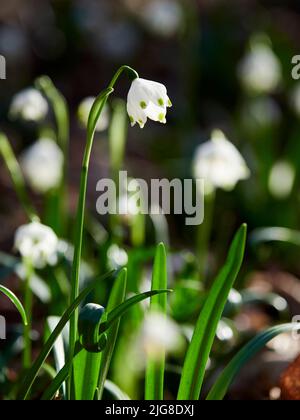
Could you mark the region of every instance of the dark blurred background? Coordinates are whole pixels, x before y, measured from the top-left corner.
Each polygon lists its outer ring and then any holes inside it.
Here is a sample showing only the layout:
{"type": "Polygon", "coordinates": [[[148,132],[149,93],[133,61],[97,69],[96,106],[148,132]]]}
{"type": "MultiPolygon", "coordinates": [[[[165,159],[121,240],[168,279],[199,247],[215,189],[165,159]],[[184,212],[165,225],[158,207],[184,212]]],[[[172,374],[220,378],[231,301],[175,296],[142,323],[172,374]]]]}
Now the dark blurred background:
{"type": "MultiPolygon", "coordinates": [[[[0,52],[7,59],[7,81],[1,81],[0,98],[0,127],[9,135],[17,154],[27,145],[37,139],[35,130],[21,128],[9,121],[7,114],[12,96],[22,89],[31,85],[36,77],[47,73],[66,97],[71,109],[71,163],[70,178],[71,190],[76,193],[81,158],[84,142],[84,131],[77,125],[76,112],[80,100],[91,95],[97,95],[108,82],[116,68],[125,63],[137,69],[142,77],[162,82],[167,86],[174,105],[168,117],[168,125],[164,127],[152,123],[143,131],[136,129],[129,131],[127,167],[131,175],[147,178],[152,176],[189,177],[192,173],[192,161],[196,146],[208,139],[213,128],[221,128],[242,153],[253,174],[248,181],[241,183],[233,193],[218,192],[213,238],[222,245],[231,236],[235,226],[246,220],[252,229],[266,224],[299,228],[299,191],[297,186],[299,162],[299,110],[292,104],[291,97],[298,84],[291,77],[291,58],[300,51],[300,4],[294,1],[216,0],[82,0],[66,1],[12,0],[8,2],[1,0],[0,11],[0,52]],[[265,36],[269,46],[280,62],[281,72],[279,85],[270,92],[250,93],[245,90],[238,74],[239,65],[249,51],[250,42],[257,36],[265,36]],[[270,175],[273,165],[281,159],[288,160],[296,175],[291,191],[286,196],[279,198],[270,192],[270,175]]],[[[1,164],[0,192],[2,196],[0,214],[2,222],[0,244],[10,244],[12,233],[23,217],[15,202],[9,179],[1,164]]],[[[91,204],[94,207],[94,181],[107,171],[107,150],[104,133],[95,148],[90,186],[91,204]]],[[[190,230],[170,219],[173,245],[190,244],[190,230]]],[[[124,77],[117,88],[117,95],[125,98],[129,83],[124,77]]],[[[71,207],[75,205],[76,194],[71,201],[71,207]]],[[[294,257],[288,252],[287,259],[294,257]]]]}

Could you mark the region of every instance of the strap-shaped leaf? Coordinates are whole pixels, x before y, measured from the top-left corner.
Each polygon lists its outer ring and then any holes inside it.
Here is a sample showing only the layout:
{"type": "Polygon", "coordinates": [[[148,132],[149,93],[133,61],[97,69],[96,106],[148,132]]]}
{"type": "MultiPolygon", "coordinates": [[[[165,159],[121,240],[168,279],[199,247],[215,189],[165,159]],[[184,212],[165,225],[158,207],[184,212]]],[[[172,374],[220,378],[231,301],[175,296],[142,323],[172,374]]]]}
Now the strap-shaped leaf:
{"type": "MultiPolygon", "coordinates": [[[[162,354],[159,361],[150,359],[147,362],[145,389],[145,400],[164,400],[164,382],[165,360],[165,354],[162,354]]],[[[160,243],[157,248],[154,264],[152,280],[152,289],[167,289],[167,258],[164,244],[160,243]]],[[[150,309],[152,311],[159,311],[166,316],[167,308],[167,295],[160,295],[152,297],[150,309]]]]}
{"type": "Polygon", "coordinates": [[[284,324],[270,329],[260,334],[247,344],[232,360],[224,370],[215,383],[210,392],[206,400],[222,400],[225,396],[227,392],[229,387],[243,366],[258,352],[270,341],[277,336],[283,333],[293,331],[300,331],[300,325],[295,323],[291,324],[284,324]]]}
{"type": "MultiPolygon", "coordinates": [[[[147,292],[134,296],[126,301],[122,304],[109,313],[107,317],[107,321],[102,324],[100,322],[100,332],[98,329],[97,331],[98,336],[101,340],[101,337],[107,330],[113,326],[116,321],[125,314],[126,311],[136,304],[152,296],[163,293],[168,293],[172,290],[156,290],[147,292]]],[[[62,384],[69,376],[69,366],[65,364],[65,366],[58,374],[53,383],[45,393],[42,399],[51,399],[55,394],[62,384]]],[[[77,345],[77,350],[75,350],[74,357],[77,355],[78,356],[82,348],[78,347],[79,342],[77,345]]]]}
{"type": "MultiPolygon", "coordinates": [[[[35,362],[27,374],[22,384],[18,393],[18,399],[22,400],[24,399],[28,399],[29,394],[33,384],[40,370],[50,353],[52,349],[54,344],[68,322],[70,318],[75,311],[84,300],[99,283],[99,279],[98,279],[83,290],[76,300],[75,300],[64,313],[60,321],[55,329],[48,339],[35,362]]],[[[102,277],[102,279],[108,278],[113,275],[113,273],[109,273],[102,277]]]]}
{"type": "Polygon", "coordinates": [[[0,286],[0,292],[1,292],[6,295],[15,306],[19,312],[22,318],[23,322],[23,323],[26,327],[28,324],[27,316],[24,308],[20,301],[14,293],[5,287],[1,285],[0,286]]]}
{"type": "Polygon", "coordinates": [[[246,239],[247,227],[244,223],[235,236],[230,248],[226,263],[217,277],[208,296],[197,322],[195,330],[186,356],[178,394],[178,400],[197,400],[200,395],[206,368],[218,325],[223,312],[231,289],[240,270],[244,255],[246,239]]]}

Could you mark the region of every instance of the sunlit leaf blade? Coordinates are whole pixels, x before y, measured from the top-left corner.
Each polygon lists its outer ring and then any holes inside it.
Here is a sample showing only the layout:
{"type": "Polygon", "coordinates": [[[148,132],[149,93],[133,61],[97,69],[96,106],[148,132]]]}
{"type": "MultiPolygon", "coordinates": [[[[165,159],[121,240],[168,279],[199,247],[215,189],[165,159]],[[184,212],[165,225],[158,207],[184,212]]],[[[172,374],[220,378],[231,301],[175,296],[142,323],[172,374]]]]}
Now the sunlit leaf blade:
{"type": "Polygon", "coordinates": [[[222,400],[225,396],[231,384],[243,366],[270,341],[277,336],[283,333],[293,331],[300,331],[300,325],[295,323],[290,324],[285,324],[270,329],[260,334],[252,340],[241,350],[238,353],[232,360],[224,370],[215,383],[208,395],[207,400],[222,400]]]}
{"type": "MultiPolygon", "coordinates": [[[[164,400],[164,381],[165,359],[165,354],[162,354],[159,361],[148,359],[147,364],[145,386],[145,400],[164,400]]],[[[167,258],[164,244],[160,243],[157,248],[154,264],[152,282],[152,289],[167,289],[167,258]]],[[[151,302],[150,311],[159,311],[163,314],[166,314],[167,310],[167,295],[160,295],[151,297],[151,302]]]]}
{"type": "Polygon", "coordinates": [[[0,292],[1,292],[6,295],[15,306],[19,312],[22,318],[23,322],[23,323],[26,327],[28,324],[27,316],[24,308],[20,301],[15,294],[5,287],[1,285],[0,286],[0,292]]]}
{"type": "Polygon", "coordinates": [[[108,380],[106,380],[104,386],[105,390],[109,392],[114,398],[114,400],[124,401],[129,400],[130,400],[129,396],[122,391],[116,384],[108,380]]]}
{"type": "Polygon", "coordinates": [[[235,236],[230,248],[226,263],[217,277],[208,296],[197,322],[192,339],[186,356],[178,394],[178,400],[197,400],[200,395],[206,368],[218,325],[226,304],[231,289],[240,270],[244,255],[246,239],[247,227],[244,223],[235,236]]]}
{"type": "MultiPolygon", "coordinates": [[[[49,355],[52,349],[54,344],[68,322],[73,313],[97,285],[100,279],[98,279],[90,285],[84,289],[78,297],[70,306],[64,313],[60,321],[55,329],[46,342],[42,349],[40,354],[27,374],[22,384],[18,393],[18,399],[28,399],[29,394],[32,386],[43,364],[49,355]]],[[[102,277],[105,278],[110,277],[113,273],[110,273],[102,277]]]]}
{"type": "MultiPolygon", "coordinates": [[[[75,396],[76,400],[93,400],[96,392],[98,399],[102,394],[105,380],[109,367],[119,325],[119,320],[116,321],[107,334],[102,336],[106,340],[101,340],[104,347],[103,351],[100,351],[99,344],[99,326],[105,315],[100,311],[105,309],[98,305],[90,305],[86,305],[85,316],[82,312],[80,317],[82,325],[83,333],[82,339],[85,348],[74,358],[74,374],[75,396]]],[[[124,301],[126,289],[127,270],[123,269],[119,274],[114,284],[106,311],[113,310],[124,301]]]]}
{"type": "Polygon", "coordinates": [[[109,313],[107,318],[107,322],[102,324],[102,327],[103,331],[107,330],[114,322],[132,307],[136,304],[142,302],[142,301],[152,297],[153,296],[166,293],[170,293],[173,291],[169,289],[165,289],[167,290],[154,290],[136,295],[129,299],[109,313]]]}
{"type": "MultiPolygon", "coordinates": [[[[107,344],[101,356],[101,360],[99,376],[98,381],[98,399],[101,399],[102,397],[103,390],[106,379],[110,365],[111,360],[115,346],[119,329],[120,319],[115,322],[115,323],[109,330],[107,334],[107,344]]],[[[107,311],[110,312],[117,308],[117,307],[123,303],[126,295],[127,281],[127,269],[123,269],[120,273],[112,289],[107,307],[107,311]]]]}
{"type": "MultiPolygon", "coordinates": [[[[109,322],[103,323],[99,332],[100,335],[105,332],[114,325],[117,320],[121,317],[134,305],[152,296],[162,293],[168,293],[172,290],[159,290],[157,291],[152,291],[140,294],[133,297],[129,299],[108,314],[108,318],[109,322]]],[[[55,394],[61,386],[64,381],[68,378],[69,372],[69,366],[65,364],[65,366],[59,373],[55,379],[54,383],[50,385],[50,386],[44,394],[43,399],[51,399],[55,394]]],[[[83,349],[77,346],[77,350],[75,352],[74,357],[78,356],[83,349]]]]}
{"type": "Polygon", "coordinates": [[[252,245],[256,245],[260,243],[269,242],[284,242],[292,244],[300,247],[300,232],[295,230],[287,229],[289,228],[273,227],[268,228],[263,228],[257,229],[253,231],[250,237],[250,242],[252,245]]]}

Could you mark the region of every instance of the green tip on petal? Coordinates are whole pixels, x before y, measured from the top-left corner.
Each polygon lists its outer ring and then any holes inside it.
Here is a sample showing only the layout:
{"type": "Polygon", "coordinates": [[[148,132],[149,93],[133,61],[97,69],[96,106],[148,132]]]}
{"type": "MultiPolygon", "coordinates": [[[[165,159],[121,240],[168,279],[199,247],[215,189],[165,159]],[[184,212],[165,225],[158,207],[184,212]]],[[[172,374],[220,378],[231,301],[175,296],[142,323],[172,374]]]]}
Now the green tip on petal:
{"type": "Polygon", "coordinates": [[[143,102],[140,102],[140,106],[142,109],[146,109],[147,107],[147,105],[145,101],[141,101],[143,102]]]}
{"type": "Polygon", "coordinates": [[[129,118],[131,123],[134,124],[134,122],[135,122],[133,117],[131,115],[129,118]]]}
{"type": "Polygon", "coordinates": [[[164,106],[164,101],[161,97],[158,101],[158,105],[160,106],[164,106]]]}
{"type": "Polygon", "coordinates": [[[172,107],[173,105],[170,99],[168,99],[168,107],[172,107]]]}
{"type": "Polygon", "coordinates": [[[166,121],[165,114],[161,113],[162,114],[159,114],[158,118],[161,123],[166,123],[166,121]]]}
{"type": "Polygon", "coordinates": [[[140,126],[140,128],[144,128],[145,125],[143,121],[142,120],[138,120],[138,122],[140,126]]]}

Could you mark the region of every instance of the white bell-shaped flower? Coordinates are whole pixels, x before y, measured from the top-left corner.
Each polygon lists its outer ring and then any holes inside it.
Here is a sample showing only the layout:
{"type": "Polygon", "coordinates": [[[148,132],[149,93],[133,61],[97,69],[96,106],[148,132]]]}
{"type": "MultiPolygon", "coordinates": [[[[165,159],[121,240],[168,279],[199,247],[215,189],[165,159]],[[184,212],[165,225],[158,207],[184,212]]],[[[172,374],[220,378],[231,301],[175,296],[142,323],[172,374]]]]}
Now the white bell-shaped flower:
{"type": "Polygon", "coordinates": [[[48,265],[55,265],[57,262],[57,251],[59,242],[57,236],[51,228],[38,222],[32,222],[18,228],[15,235],[15,248],[20,253],[23,258],[29,259],[35,268],[41,269],[48,265]]]}
{"type": "Polygon", "coordinates": [[[168,96],[166,87],[159,83],[139,78],[136,78],[132,83],[131,87],[128,94],[127,107],[128,114],[133,127],[137,122],[142,129],[146,123],[148,118],[154,121],[165,124],[166,120],[167,108],[173,106],[168,96]]]}
{"type": "Polygon", "coordinates": [[[47,116],[48,110],[48,104],[46,100],[40,92],[36,89],[32,88],[28,88],[20,92],[13,97],[9,112],[11,119],[16,119],[20,118],[26,121],[32,121],[37,122],[43,120],[47,116]]]}
{"type": "Polygon", "coordinates": [[[64,157],[62,152],[56,142],[50,139],[45,138],[39,140],[24,152],[20,159],[20,163],[25,176],[33,190],[38,193],[46,193],[49,191],[58,187],[63,175],[63,169],[64,157]]]}
{"type": "Polygon", "coordinates": [[[225,135],[219,130],[215,130],[212,135],[212,139],[209,141],[199,146],[196,152],[194,164],[194,176],[198,179],[204,179],[205,183],[205,192],[209,194],[216,188],[221,188],[229,191],[233,189],[240,180],[247,179],[251,174],[243,157],[232,143],[226,139],[225,135]]]}
{"type": "Polygon", "coordinates": [[[241,81],[247,90],[256,94],[267,93],[273,92],[280,84],[282,76],[282,70],[280,61],[271,48],[267,39],[257,37],[259,38],[253,40],[251,44],[251,50],[243,59],[238,70],[241,81]]]}

